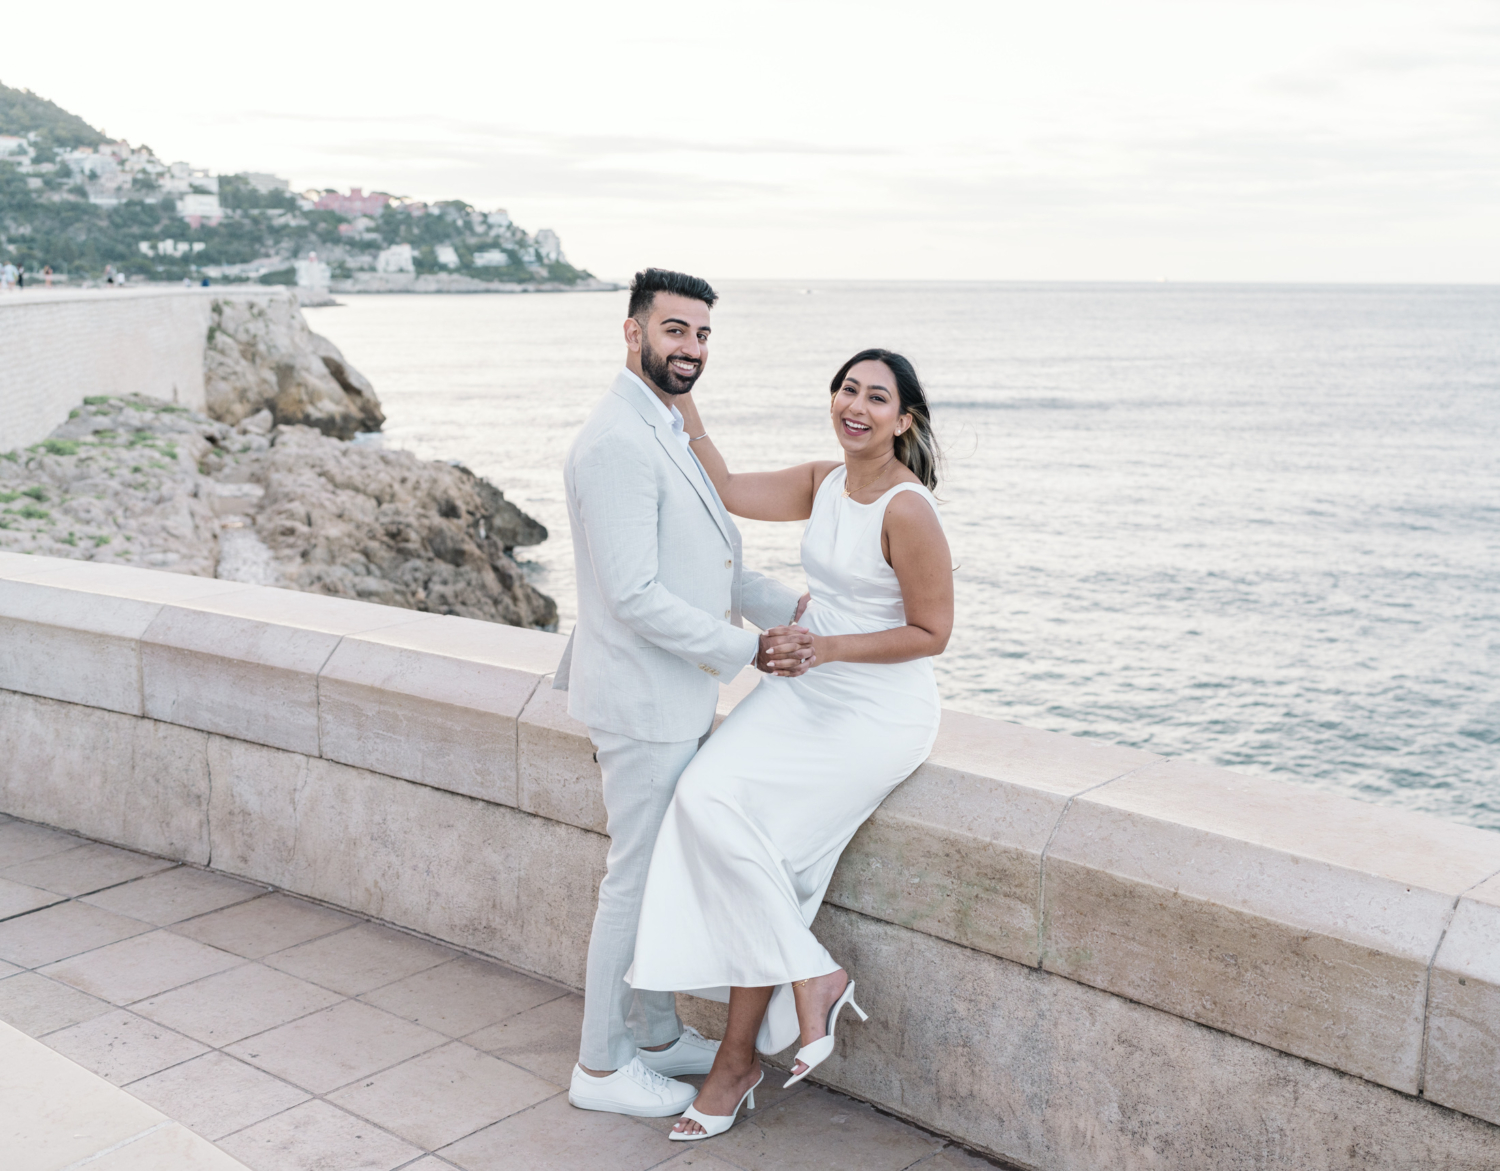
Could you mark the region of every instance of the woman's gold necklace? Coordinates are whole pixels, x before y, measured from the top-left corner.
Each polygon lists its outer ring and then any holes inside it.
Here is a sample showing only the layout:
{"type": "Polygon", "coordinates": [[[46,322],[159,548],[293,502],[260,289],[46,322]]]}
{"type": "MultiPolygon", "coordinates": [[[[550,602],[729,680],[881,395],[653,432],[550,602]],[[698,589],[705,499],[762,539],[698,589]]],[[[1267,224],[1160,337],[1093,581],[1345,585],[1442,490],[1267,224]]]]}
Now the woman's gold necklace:
{"type": "Polygon", "coordinates": [[[848,472],[846,466],[846,483],[841,495],[849,499],[854,491],[863,491],[867,489],[879,480],[884,471],[896,458],[893,454],[878,470],[876,475],[867,484],[855,489],[851,488],[848,478],[848,472]]]}

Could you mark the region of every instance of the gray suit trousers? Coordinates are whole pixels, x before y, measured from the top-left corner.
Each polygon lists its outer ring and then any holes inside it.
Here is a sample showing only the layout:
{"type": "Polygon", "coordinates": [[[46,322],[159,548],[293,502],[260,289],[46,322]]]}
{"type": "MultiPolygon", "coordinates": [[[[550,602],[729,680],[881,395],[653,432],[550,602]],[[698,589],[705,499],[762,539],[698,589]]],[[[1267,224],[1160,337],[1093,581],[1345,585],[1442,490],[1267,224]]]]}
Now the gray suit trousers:
{"type": "Polygon", "coordinates": [[[701,744],[702,738],[676,742],[644,741],[590,727],[601,770],[610,845],[588,951],[584,1013],[579,1062],[588,1069],[602,1071],[619,1069],[634,1059],[638,1048],[666,1044],[676,1039],[681,1029],[673,992],[634,991],[624,980],[633,960],[637,927],[649,865],[659,830],[679,778],[701,744]]]}

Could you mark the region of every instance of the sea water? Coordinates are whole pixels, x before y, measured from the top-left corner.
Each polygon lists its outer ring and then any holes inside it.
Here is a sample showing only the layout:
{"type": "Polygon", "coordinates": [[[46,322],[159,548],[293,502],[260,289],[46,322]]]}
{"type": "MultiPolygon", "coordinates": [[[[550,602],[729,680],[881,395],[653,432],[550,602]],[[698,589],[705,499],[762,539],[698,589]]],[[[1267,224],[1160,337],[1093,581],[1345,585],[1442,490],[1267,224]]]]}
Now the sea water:
{"type": "MultiPolygon", "coordinates": [[[[938,490],[956,564],[956,629],[936,669],[945,704],[960,710],[1197,760],[1500,830],[1500,288],[1424,287],[725,282],[698,399],[707,427],[736,471],[839,457],[828,414],[828,382],[844,358],[873,344],[907,353],[923,378],[948,463],[938,490]]],[[[374,383],[387,412],[386,445],[468,464],[550,529],[545,545],[517,551],[570,628],[575,615],[573,564],[560,468],[571,437],[623,362],[624,293],[352,297],[306,314],[374,383]]],[[[800,524],[741,522],[747,564],[800,586],[800,524]]]]}

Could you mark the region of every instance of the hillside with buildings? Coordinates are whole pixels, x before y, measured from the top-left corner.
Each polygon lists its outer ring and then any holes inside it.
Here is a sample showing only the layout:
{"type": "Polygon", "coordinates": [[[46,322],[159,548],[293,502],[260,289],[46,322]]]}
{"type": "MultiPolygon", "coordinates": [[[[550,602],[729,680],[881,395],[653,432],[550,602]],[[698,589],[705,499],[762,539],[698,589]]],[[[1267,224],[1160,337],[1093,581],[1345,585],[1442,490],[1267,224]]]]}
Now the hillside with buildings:
{"type": "Polygon", "coordinates": [[[590,273],[569,263],[553,230],[525,231],[502,209],[482,210],[460,200],[427,203],[382,192],[293,191],[286,179],[259,173],[216,175],[181,161],[166,163],[147,146],[115,140],[44,98],[0,85],[0,264],[22,265],[33,281],[49,266],[57,279],[78,282],[98,280],[256,282],[350,291],[481,291],[523,287],[600,287],[590,273]]]}

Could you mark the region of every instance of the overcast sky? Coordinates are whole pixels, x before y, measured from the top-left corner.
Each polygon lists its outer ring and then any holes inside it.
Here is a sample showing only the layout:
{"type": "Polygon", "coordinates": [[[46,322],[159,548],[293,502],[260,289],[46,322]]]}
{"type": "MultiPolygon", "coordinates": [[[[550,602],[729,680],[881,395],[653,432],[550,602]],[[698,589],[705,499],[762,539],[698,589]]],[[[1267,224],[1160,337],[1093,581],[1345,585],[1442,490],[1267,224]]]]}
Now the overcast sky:
{"type": "Polygon", "coordinates": [[[508,209],[523,227],[557,229],[571,260],[609,278],[655,262],[717,277],[1181,280],[1496,281],[1500,273],[1500,2],[1429,0],[976,3],[807,0],[681,6],[596,2],[321,5],[272,1],[253,4],[9,5],[0,82],[32,89],[118,136],[217,171],[266,170],[291,178],[294,187],[352,186],[508,209]]]}

